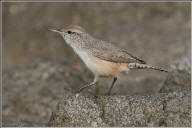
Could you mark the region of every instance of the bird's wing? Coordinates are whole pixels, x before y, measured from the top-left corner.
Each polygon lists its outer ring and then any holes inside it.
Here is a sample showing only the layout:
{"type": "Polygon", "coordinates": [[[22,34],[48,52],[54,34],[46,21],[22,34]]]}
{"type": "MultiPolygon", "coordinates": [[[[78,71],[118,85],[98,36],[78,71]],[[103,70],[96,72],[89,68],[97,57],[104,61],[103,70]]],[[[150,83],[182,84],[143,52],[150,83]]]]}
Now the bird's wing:
{"type": "Polygon", "coordinates": [[[136,57],[135,57],[126,51],[127,50],[121,49],[115,46],[110,43],[103,41],[95,41],[97,42],[93,42],[95,43],[91,45],[94,47],[90,47],[92,48],[88,50],[92,53],[93,57],[94,56],[104,60],[109,61],[120,63],[138,63],[145,64],[145,61],[142,60],[136,57]]]}

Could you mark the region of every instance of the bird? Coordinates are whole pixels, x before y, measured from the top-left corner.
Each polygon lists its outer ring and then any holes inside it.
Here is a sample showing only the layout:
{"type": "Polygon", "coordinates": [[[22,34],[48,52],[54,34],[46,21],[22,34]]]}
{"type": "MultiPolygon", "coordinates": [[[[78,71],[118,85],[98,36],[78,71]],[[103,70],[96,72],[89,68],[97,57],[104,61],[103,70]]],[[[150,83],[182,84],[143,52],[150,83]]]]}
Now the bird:
{"type": "Polygon", "coordinates": [[[112,84],[111,85],[107,93],[105,94],[110,95],[119,74],[124,72],[128,72],[129,70],[138,69],[151,69],[158,70],[164,72],[168,72],[168,71],[159,67],[150,65],[141,59],[132,55],[124,49],[118,47],[113,44],[103,40],[97,39],[95,38],[86,31],[83,27],[76,25],[69,25],[69,26],[59,29],[49,29],[50,31],[58,33],[62,36],[65,41],[81,59],[90,71],[94,74],[94,78],[92,82],[86,85],[79,88],[77,92],[80,92],[89,87],[94,85],[98,82],[100,77],[113,78],[112,84]]]}

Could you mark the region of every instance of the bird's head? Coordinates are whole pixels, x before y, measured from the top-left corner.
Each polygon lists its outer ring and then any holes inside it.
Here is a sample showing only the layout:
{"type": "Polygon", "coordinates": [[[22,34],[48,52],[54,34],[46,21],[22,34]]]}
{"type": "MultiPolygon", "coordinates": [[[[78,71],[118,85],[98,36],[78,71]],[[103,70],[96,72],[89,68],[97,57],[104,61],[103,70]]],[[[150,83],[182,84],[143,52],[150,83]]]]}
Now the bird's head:
{"type": "Polygon", "coordinates": [[[65,28],[57,29],[48,29],[54,32],[56,32],[60,34],[66,41],[67,43],[69,41],[78,39],[79,37],[85,35],[83,34],[87,34],[86,33],[85,29],[79,26],[75,25],[71,25],[65,28]]]}

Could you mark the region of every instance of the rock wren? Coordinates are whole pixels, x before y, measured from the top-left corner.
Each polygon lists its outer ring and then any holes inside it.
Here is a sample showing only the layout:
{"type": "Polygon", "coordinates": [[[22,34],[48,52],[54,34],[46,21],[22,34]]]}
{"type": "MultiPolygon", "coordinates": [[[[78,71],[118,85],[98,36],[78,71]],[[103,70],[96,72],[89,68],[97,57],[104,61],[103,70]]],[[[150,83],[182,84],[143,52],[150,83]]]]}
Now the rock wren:
{"type": "Polygon", "coordinates": [[[86,30],[79,26],[75,25],[71,25],[67,27],[60,29],[50,29],[51,31],[59,33],[64,39],[69,46],[71,46],[74,51],[83,61],[87,67],[91,70],[94,75],[94,80],[90,83],[80,88],[78,91],[79,92],[90,86],[95,85],[98,81],[99,77],[109,77],[113,78],[113,81],[111,85],[107,94],[110,94],[113,87],[117,79],[117,75],[121,73],[122,72],[126,72],[130,70],[131,69],[153,69],[165,72],[169,72],[159,67],[152,66],[147,64],[142,60],[132,55],[125,50],[117,47],[112,44],[105,41],[100,40],[96,39],[89,34],[86,30]]]}

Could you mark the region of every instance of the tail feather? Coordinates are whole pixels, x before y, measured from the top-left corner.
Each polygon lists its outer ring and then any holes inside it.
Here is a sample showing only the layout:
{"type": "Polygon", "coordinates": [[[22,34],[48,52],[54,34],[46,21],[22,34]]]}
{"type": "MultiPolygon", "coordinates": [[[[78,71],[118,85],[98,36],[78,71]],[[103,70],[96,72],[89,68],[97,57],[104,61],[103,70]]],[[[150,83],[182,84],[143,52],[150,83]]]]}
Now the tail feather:
{"type": "Polygon", "coordinates": [[[159,67],[155,66],[153,66],[145,64],[133,63],[129,63],[128,67],[131,69],[152,69],[164,72],[168,72],[168,71],[159,67]]]}

